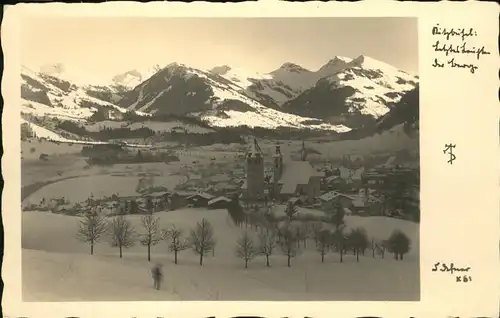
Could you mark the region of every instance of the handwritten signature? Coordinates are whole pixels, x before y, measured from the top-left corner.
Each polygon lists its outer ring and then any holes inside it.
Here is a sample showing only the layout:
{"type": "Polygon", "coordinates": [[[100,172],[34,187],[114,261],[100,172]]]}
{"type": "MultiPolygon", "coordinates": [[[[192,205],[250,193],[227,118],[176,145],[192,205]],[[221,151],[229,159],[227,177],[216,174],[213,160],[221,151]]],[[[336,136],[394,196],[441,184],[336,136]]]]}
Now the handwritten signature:
{"type": "Polygon", "coordinates": [[[454,263],[445,264],[447,263],[436,262],[438,263],[435,263],[432,269],[433,272],[439,271],[441,272],[445,272],[449,273],[453,275],[455,271],[456,272],[468,272],[471,270],[471,266],[463,267],[456,267],[454,263]]]}

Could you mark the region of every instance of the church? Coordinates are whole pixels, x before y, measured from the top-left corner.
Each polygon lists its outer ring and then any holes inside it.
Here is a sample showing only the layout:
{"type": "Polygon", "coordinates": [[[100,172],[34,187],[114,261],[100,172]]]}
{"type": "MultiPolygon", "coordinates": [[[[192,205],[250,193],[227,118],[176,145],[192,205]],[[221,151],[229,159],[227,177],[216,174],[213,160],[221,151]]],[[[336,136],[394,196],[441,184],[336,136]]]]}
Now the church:
{"type": "Polygon", "coordinates": [[[242,199],[248,201],[254,201],[275,200],[279,202],[283,202],[293,197],[301,197],[302,201],[312,203],[317,196],[321,195],[320,188],[321,180],[325,173],[316,171],[313,167],[306,159],[306,151],[304,143],[302,145],[300,160],[285,160],[281,151],[280,145],[276,145],[275,152],[272,158],[272,175],[265,176],[265,157],[255,138],[253,144],[246,156],[246,179],[242,189],[242,199]]]}

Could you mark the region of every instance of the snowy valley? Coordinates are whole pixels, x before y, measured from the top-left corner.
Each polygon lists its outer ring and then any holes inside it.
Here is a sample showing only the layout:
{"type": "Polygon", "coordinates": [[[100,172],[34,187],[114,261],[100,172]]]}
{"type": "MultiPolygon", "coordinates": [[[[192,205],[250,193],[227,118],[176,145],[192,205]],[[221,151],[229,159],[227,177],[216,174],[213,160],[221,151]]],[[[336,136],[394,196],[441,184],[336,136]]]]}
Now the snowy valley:
{"type": "Polygon", "coordinates": [[[109,79],[94,79],[56,64],[36,72],[25,66],[21,70],[21,119],[23,300],[28,301],[272,300],[315,300],[416,301],[420,298],[419,259],[419,98],[418,77],[365,56],[354,58],[334,57],[315,72],[288,61],[276,70],[263,74],[224,65],[205,70],[177,63],[123,72],[109,79]],[[161,268],[164,274],[161,287],[152,281],[152,268],[161,268]],[[208,235],[202,249],[199,241],[202,234],[208,235]]]}

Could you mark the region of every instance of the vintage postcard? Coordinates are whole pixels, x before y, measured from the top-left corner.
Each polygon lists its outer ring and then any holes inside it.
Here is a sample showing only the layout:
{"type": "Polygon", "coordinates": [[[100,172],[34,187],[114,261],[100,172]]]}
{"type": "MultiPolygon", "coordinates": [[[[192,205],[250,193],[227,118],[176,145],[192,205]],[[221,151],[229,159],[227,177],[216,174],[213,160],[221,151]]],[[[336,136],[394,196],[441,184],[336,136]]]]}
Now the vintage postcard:
{"type": "Polygon", "coordinates": [[[2,29],[2,44],[6,60],[1,90],[4,99],[2,172],[5,183],[2,212],[5,234],[3,311],[9,317],[168,317],[343,317],[366,316],[401,317],[493,316],[499,313],[499,132],[497,24],[498,7],[484,3],[291,3],[267,1],[235,4],[126,3],[17,5],[6,8],[2,29]]]}

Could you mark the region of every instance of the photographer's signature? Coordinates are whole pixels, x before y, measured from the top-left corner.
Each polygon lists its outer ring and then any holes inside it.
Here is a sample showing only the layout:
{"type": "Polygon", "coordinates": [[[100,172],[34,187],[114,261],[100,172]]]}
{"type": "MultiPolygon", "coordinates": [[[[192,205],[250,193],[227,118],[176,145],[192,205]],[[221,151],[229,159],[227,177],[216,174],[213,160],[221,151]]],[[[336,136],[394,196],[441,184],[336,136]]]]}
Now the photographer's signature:
{"type": "Polygon", "coordinates": [[[453,263],[445,263],[437,262],[433,265],[432,270],[434,272],[441,272],[448,273],[451,275],[456,275],[456,282],[470,282],[472,279],[468,272],[472,271],[470,266],[463,267],[459,267],[452,262],[453,263]]]}

